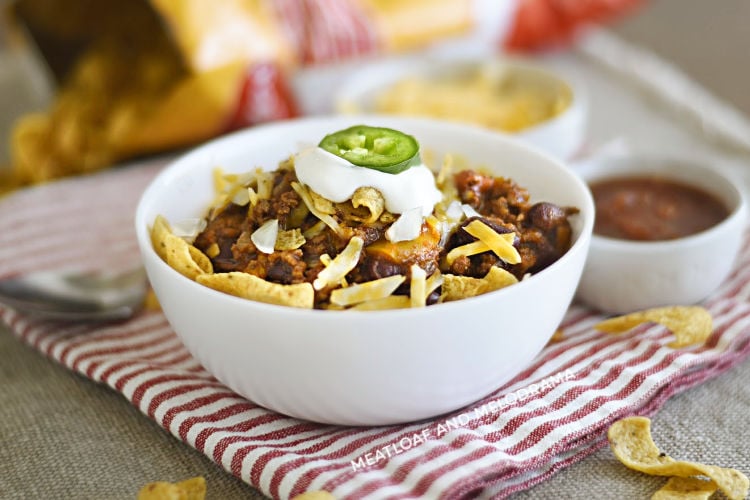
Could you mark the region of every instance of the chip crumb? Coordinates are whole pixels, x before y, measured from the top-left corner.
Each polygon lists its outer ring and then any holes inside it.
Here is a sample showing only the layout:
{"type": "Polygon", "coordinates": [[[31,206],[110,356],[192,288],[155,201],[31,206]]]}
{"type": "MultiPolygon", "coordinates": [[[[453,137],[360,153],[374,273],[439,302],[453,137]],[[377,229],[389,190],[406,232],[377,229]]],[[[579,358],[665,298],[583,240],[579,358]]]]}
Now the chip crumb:
{"type": "Polygon", "coordinates": [[[331,303],[340,306],[348,306],[370,301],[383,299],[391,295],[405,280],[405,276],[399,275],[394,275],[388,277],[353,285],[343,288],[339,288],[332,291],[330,298],[331,303]]]}
{"type": "Polygon", "coordinates": [[[356,236],[351,238],[346,247],[332,260],[328,266],[319,273],[313,284],[314,290],[321,290],[327,286],[336,284],[342,279],[355,267],[359,260],[362,249],[364,245],[362,238],[356,236]]]}
{"type": "Polygon", "coordinates": [[[566,337],[564,332],[562,329],[558,328],[553,334],[550,338],[549,343],[555,343],[563,341],[566,337]]]}
{"type": "Polygon", "coordinates": [[[175,483],[160,481],[146,484],[138,493],[137,500],[204,500],[207,492],[205,479],[199,476],[175,483]]]}
{"type": "Polygon", "coordinates": [[[330,493],[326,491],[321,490],[319,491],[314,491],[306,492],[295,496],[290,500],[336,500],[336,497],[330,493]]]}
{"type": "Polygon", "coordinates": [[[146,294],[144,298],[143,306],[145,310],[150,311],[160,311],[161,307],[157,297],[153,289],[149,287],[146,294]]]}
{"type": "Polygon", "coordinates": [[[206,254],[209,258],[213,258],[217,257],[220,253],[220,248],[216,242],[213,242],[206,250],[206,254]]]}

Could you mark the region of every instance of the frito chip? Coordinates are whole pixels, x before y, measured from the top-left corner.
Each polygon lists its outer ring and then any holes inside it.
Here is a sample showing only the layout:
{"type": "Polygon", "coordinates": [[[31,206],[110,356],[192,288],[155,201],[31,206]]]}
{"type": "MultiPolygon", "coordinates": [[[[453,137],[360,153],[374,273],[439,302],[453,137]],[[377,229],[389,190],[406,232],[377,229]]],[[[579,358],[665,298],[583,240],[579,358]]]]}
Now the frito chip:
{"type": "Polygon", "coordinates": [[[710,336],[713,330],[711,314],[705,308],[698,306],[672,306],[650,309],[608,319],[595,325],[595,329],[608,333],[621,333],[629,330],[641,324],[651,322],[660,324],[666,327],[675,335],[676,339],[668,344],[669,347],[676,348],[687,346],[703,342],[710,336]]]}
{"type": "Polygon", "coordinates": [[[336,210],[333,202],[325,198],[314,191],[308,188],[308,192],[315,208],[318,212],[329,215],[335,214],[336,210]]]}
{"type": "Polygon", "coordinates": [[[263,173],[262,169],[257,169],[252,172],[248,172],[241,174],[225,174],[222,169],[217,167],[213,170],[214,188],[216,195],[211,205],[215,210],[215,215],[219,213],[231,202],[239,206],[250,205],[250,209],[256,205],[258,200],[258,196],[255,190],[248,186],[253,182],[257,183],[258,173],[263,173]]]}
{"type": "Polygon", "coordinates": [[[305,244],[306,240],[299,228],[296,228],[288,230],[279,230],[277,236],[275,245],[275,249],[280,251],[287,250],[293,250],[299,248],[305,244]]]}
{"type": "Polygon", "coordinates": [[[212,264],[209,258],[197,248],[192,245],[188,245],[188,249],[190,256],[192,260],[199,268],[203,273],[212,273],[213,269],[212,264]]]}
{"type": "Polygon", "coordinates": [[[337,255],[326,268],[320,271],[312,286],[317,290],[321,290],[327,286],[338,283],[343,278],[357,265],[364,243],[362,238],[354,236],[349,242],[342,252],[337,255]]]}
{"type": "Polygon", "coordinates": [[[493,266],[484,278],[481,279],[463,276],[459,276],[447,274],[443,276],[441,299],[443,301],[449,301],[472,297],[500,289],[518,282],[514,275],[503,269],[493,266]]]}
{"type": "Polygon", "coordinates": [[[204,477],[197,477],[176,483],[162,482],[155,482],[147,484],[139,491],[137,499],[140,500],[204,500],[206,493],[206,483],[204,477]]]}
{"type": "Polygon", "coordinates": [[[359,187],[354,193],[351,199],[352,206],[355,208],[362,206],[366,207],[370,212],[370,217],[363,222],[369,223],[373,223],[377,221],[383,213],[385,208],[385,201],[382,195],[377,189],[370,187],[359,187]]]}
{"type": "Polygon", "coordinates": [[[166,261],[166,248],[161,243],[166,239],[166,235],[171,233],[171,228],[165,217],[158,215],[155,219],[150,232],[151,242],[154,249],[162,260],[166,261]]]}
{"type": "Polygon", "coordinates": [[[685,461],[677,461],[660,451],[652,439],[650,429],[650,419],[643,417],[629,417],[618,421],[611,425],[608,432],[608,438],[614,455],[627,467],[650,475],[688,477],[701,475],[710,478],[728,498],[740,500],[747,496],[750,485],[750,480],[740,471],[733,469],[685,461]]]}
{"type": "Polygon", "coordinates": [[[265,303],[302,308],[312,308],[314,303],[314,291],[312,285],[305,283],[286,285],[269,282],[251,274],[240,272],[230,272],[215,274],[202,274],[197,277],[196,281],[215,290],[239,297],[265,303]]]}
{"type": "Polygon", "coordinates": [[[346,306],[368,301],[380,299],[390,296],[406,279],[403,275],[395,275],[363,283],[356,284],[343,288],[336,289],[331,292],[330,299],[331,303],[342,306],[346,306]]]}
{"type": "Polygon", "coordinates": [[[651,500],[708,500],[711,495],[719,488],[714,481],[701,479],[694,477],[671,477],[663,487],[652,495],[651,500]]]}
{"type": "Polygon", "coordinates": [[[290,500],[336,500],[336,497],[330,493],[326,491],[321,490],[320,491],[316,491],[306,492],[295,496],[290,500]]]}
{"type": "Polygon", "coordinates": [[[151,231],[151,237],[154,248],[158,255],[171,267],[190,279],[196,279],[197,276],[213,272],[212,264],[209,258],[198,249],[188,243],[184,240],[172,234],[168,222],[161,216],[157,216],[151,231]]]}

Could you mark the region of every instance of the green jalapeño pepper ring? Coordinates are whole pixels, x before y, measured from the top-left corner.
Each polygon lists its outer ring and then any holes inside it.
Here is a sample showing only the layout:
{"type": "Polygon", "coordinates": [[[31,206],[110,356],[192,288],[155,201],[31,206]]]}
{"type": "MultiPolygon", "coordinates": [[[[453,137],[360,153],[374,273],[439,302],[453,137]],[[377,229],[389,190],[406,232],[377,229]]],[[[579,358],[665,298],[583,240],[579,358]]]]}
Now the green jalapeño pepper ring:
{"type": "Polygon", "coordinates": [[[361,125],[357,125],[325,136],[319,144],[321,148],[346,160],[355,165],[372,169],[391,174],[397,174],[406,170],[412,166],[420,164],[419,145],[414,137],[393,129],[361,125]]]}

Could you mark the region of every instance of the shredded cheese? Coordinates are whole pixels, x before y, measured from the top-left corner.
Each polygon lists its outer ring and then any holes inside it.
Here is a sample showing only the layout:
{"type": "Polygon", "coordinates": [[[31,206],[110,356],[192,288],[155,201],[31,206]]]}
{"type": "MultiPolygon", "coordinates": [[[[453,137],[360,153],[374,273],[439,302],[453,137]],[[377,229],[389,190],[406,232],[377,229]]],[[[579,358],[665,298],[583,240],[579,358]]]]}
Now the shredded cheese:
{"type": "Polygon", "coordinates": [[[362,238],[355,236],[349,242],[342,252],[337,255],[326,268],[321,271],[313,283],[315,290],[321,290],[327,286],[335,284],[345,277],[357,264],[364,244],[362,238]]]}
{"type": "Polygon", "coordinates": [[[439,172],[436,178],[436,184],[440,189],[445,185],[445,181],[452,171],[453,167],[453,159],[452,155],[447,154],[449,155],[445,155],[439,172]]]}
{"type": "Polygon", "coordinates": [[[469,257],[470,256],[490,251],[490,247],[481,241],[476,241],[454,248],[446,256],[446,263],[451,266],[455,260],[460,257],[465,256],[469,257]]]}
{"type": "Polygon", "coordinates": [[[426,281],[425,288],[425,298],[429,297],[436,289],[442,285],[444,278],[440,271],[436,270],[426,281]]]}
{"type": "Polygon", "coordinates": [[[314,215],[334,231],[337,235],[342,235],[343,231],[340,225],[329,215],[318,211],[306,187],[294,181],[291,186],[300,197],[312,214],[314,215]]]}
{"type": "Polygon", "coordinates": [[[247,189],[248,197],[249,202],[251,207],[255,207],[259,201],[259,197],[257,193],[252,187],[248,187],[247,189]]]}
{"type": "Polygon", "coordinates": [[[508,233],[500,234],[484,223],[480,220],[474,220],[462,229],[484,243],[502,260],[510,264],[517,264],[521,262],[521,258],[519,252],[513,245],[513,241],[515,238],[515,233],[508,233]]]}
{"type": "Polygon", "coordinates": [[[415,264],[413,264],[410,269],[411,273],[410,292],[410,304],[412,308],[421,307],[425,307],[426,303],[426,273],[422,268],[415,264]]]}
{"type": "Polygon", "coordinates": [[[401,275],[395,275],[359,284],[355,284],[345,288],[333,290],[330,297],[331,303],[341,306],[347,306],[369,301],[381,299],[389,296],[405,281],[405,277],[401,275]]]}
{"type": "Polygon", "coordinates": [[[373,310],[403,309],[410,308],[410,301],[409,297],[401,295],[391,295],[384,298],[362,302],[348,309],[351,310],[366,311],[373,310]]]}
{"type": "MultiPolygon", "coordinates": [[[[331,263],[334,260],[327,254],[322,254],[319,258],[320,261],[324,266],[328,267],[331,263]]],[[[345,277],[344,277],[339,281],[339,285],[343,288],[347,287],[349,286],[347,281],[345,277]]]]}
{"type": "Polygon", "coordinates": [[[273,185],[273,174],[270,172],[266,172],[259,168],[255,170],[255,174],[257,181],[257,194],[259,199],[270,199],[272,195],[273,185]]]}
{"type": "Polygon", "coordinates": [[[318,235],[324,230],[327,226],[324,221],[320,220],[305,231],[303,232],[303,236],[308,239],[318,235]]]}

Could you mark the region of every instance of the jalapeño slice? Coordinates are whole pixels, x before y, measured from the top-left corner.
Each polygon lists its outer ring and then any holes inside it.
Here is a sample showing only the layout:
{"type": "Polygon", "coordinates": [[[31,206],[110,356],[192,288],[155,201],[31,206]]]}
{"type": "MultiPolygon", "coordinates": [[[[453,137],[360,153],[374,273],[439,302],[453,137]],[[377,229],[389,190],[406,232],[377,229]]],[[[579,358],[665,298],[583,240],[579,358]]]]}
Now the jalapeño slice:
{"type": "Polygon", "coordinates": [[[321,141],[318,146],[327,151],[345,159],[355,165],[373,169],[392,174],[397,174],[406,170],[412,166],[420,164],[419,145],[415,138],[399,131],[387,128],[358,125],[327,135],[321,141]]]}

